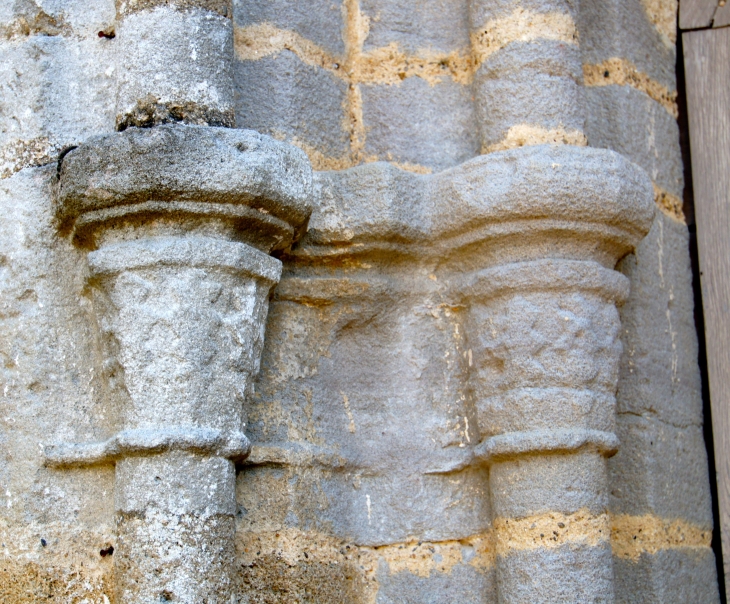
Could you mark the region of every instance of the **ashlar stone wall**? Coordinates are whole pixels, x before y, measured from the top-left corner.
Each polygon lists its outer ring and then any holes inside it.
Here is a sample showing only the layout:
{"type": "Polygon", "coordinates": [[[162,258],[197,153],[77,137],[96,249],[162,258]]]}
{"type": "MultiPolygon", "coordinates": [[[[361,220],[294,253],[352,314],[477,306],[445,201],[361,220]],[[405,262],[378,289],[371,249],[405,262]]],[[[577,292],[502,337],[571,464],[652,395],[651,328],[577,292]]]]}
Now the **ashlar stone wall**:
{"type": "Polygon", "coordinates": [[[676,1],[663,0],[98,0],[11,0],[0,5],[0,596],[2,602],[142,603],[165,601],[192,603],[719,602],[694,318],[676,92],[676,1]]]}

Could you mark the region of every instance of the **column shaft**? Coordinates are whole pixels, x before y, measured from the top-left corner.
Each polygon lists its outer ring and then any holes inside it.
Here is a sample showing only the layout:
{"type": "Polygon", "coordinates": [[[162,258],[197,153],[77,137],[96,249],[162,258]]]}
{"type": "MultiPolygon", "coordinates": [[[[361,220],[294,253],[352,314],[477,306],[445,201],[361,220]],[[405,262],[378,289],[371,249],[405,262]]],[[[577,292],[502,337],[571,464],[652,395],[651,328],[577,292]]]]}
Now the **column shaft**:
{"type": "Polygon", "coordinates": [[[625,298],[627,285],[624,277],[591,261],[545,260],[511,264],[486,271],[480,277],[483,290],[471,307],[472,324],[469,331],[474,357],[473,381],[482,441],[476,451],[490,466],[490,483],[496,540],[499,600],[508,603],[610,602],[614,599],[608,504],[608,488],[605,457],[614,454],[618,445],[614,432],[615,393],[620,352],[618,313],[615,304],[625,298]],[[500,291],[501,286],[520,283],[517,291],[500,291]]]}
{"type": "Polygon", "coordinates": [[[576,26],[577,2],[570,0],[523,0],[516,2],[501,0],[471,0],[472,49],[476,70],[474,84],[477,112],[482,138],[482,153],[542,143],[585,145],[584,120],[581,97],[582,74],[576,26]]]}

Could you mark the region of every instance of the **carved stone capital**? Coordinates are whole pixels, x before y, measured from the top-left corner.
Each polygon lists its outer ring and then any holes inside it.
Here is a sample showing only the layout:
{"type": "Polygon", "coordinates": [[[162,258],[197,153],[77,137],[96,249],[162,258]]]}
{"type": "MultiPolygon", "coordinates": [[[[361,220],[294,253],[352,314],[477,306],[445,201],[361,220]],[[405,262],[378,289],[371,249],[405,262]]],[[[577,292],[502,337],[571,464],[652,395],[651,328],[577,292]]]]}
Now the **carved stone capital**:
{"type": "Polygon", "coordinates": [[[62,443],[46,448],[47,464],[57,466],[115,463],[118,546],[115,561],[119,600],[132,603],[171,600],[190,603],[228,603],[232,590],[231,566],[234,558],[235,462],[245,459],[251,449],[245,428],[244,404],[260,362],[270,293],[280,278],[282,265],[267,252],[290,246],[307,225],[312,176],[309,162],[301,151],[252,132],[193,126],[168,125],[148,130],[129,129],[119,134],[97,138],[68,153],[60,164],[57,191],[59,225],[79,244],[88,248],[89,278],[102,338],[107,393],[118,421],[118,432],[100,443],[62,443]]]}

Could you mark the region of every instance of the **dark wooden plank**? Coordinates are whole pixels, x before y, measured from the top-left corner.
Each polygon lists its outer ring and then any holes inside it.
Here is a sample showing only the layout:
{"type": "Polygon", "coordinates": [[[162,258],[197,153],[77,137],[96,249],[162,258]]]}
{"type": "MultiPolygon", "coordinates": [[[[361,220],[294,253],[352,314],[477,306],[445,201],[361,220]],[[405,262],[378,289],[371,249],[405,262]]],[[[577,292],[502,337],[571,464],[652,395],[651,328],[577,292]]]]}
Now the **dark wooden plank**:
{"type": "Polygon", "coordinates": [[[695,207],[706,337],[707,356],[720,513],[720,524],[726,585],[730,586],[730,294],[730,28],[724,28],[683,33],[683,41],[695,207]]]}
{"type": "Polygon", "coordinates": [[[714,15],[718,5],[718,0],[680,0],[679,5],[679,28],[684,30],[702,28],[710,26],[714,15]]]}

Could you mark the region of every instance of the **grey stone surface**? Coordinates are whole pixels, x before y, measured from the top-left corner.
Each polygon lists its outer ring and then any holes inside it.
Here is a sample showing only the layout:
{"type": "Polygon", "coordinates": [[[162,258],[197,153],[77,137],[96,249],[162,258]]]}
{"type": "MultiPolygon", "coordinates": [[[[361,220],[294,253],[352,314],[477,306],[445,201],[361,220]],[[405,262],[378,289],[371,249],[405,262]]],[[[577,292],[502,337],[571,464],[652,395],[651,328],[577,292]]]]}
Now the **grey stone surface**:
{"type": "Polygon", "coordinates": [[[481,65],[475,77],[475,86],[477,113],[482,136],[482,144],[486,147],[501,142],[511,127],[525,124],[550,129],[583,132],[585,127],[585,118],[583,108],[579,55],[577,47],[560,42],[541,41],[536,43],[530,42],[514,42],[490,57],[481,65]]]}
{"type": "Polygon", "coordinates": [[[581,0],[577,18],[577,24],[580,37],[580,44],[584,63],[597,64],[609,58],[618,57],[627,59],[635,64],[638,69],[671,90],[676,90],[675,72],[676,52],[674,45],[662,39],[661,34],[649,19],[643,2],[636,0],[627,1],[617,0],[581,0]]]}
{"type": "Polygon", "coordinates": [[[58,203],[60,221],[69,227],[78,220],[91,226],[108,223],[136,213],[205,215],[217,207],[221,218],[256,225],[248,239],[251,243],[266,250],[290,245],[306,221],[310,211],[307,201],[311,190],[311,167],[304,153],[293,147],[254,132],[231,129],[168,125],[153,129],[131,129],[123,133],[92,139],[85,145],[66,154],[59,165],[58,203]]]}
{"type": "MultiPolygon", "coordinates": [[[[0,147],[0,359],[0,600],[96,603],[164,601],[266,603],[609,601],[614,582],[618,602],[717,601],[712,552],[705,544],[711,521],[701,423],[684,226],[653,214],[652,183],[678,197],[683,192],[675,125],[667,109],[626,85],[573,90],[584,63],[623,58],[671,89],[673,55],[640,2],[586,3],[577,16],[580,48],[536,41],[508,46],[483,64],[474,89],[449,79],[434,85],[412,76],[393,86],[373,86],[306,64],[290,50],[249,62],[234,59],[230,29],[265,24],[293,32],[341,60],[347,36],[354,61],[359,50],[353,35],[358,8],[369,20],[364,52],[393,43],[409,54],[468,50],[467,39],[489,21],[528,12],[576,16],[577,3],[548,0],[500,0],[411,4],[398,1],[236,2],[233,22],[223,0],[183,0],[151,13],[158,0],[145,0],[117,15],[110,0],[16,0],[0,5],[0,147]],[[477,156],[479,123],[573,127],[584,110],[590,148],[542,146],[477,156]],[[614,522],[647,526],[685,525],[689,548],[659,529],[655,540],[616,542],[613,572],[604,535],[608,502],[614,522]],[[221,106],[234,107],[238,123],[300,146],[324,172],[311,176],[303,153],[256,134],[201,126],[154,126],[167,119],[213,123],[221,106]],[[117,86],[137,104],[139,124],[154,127],[108,136],[114,129],[117,86]],[[561,548],[530,538],[529,526],[570,522],[561,548]],[[502,86],[476,115],[469,107],[486,77],[502,86]],[[437,173],[420,176],[384,162],[348,168],[373,157],[430,167],[437,173]],[[618,320],[614,307],[627,297],[626,279],[612,269],[652,227],[650,237],[618,266],[633,286],[618,320]],[[264,309],[281,265],[282,274],[264,330],[264,309]],[[58,443],[56,465],[44,466],[44,448],[58,443]],[[288,249],[307,224],[306,200],[315,206],[308,233],[288,249]],[[480,448],[499,447],[500,457],[480,458],[480,448]],[[70,167],[79,181],[63,194],[70,167]],[[619,416],[613,418],[617,370],[619,416]],[[274,247],[282,263],[261,253],[274,247]],[[124,64],[125,43],[136,61],[124,64]],[[355,89],[363,94],[362,120],[355,89]]],[[[373,59],[374,74],[392,73],[392,65],[373,59]]],[[[497,36],[516,34],[506,20],[497,36]]]]}
{"type": "Polygon", "coordinates": [[[307,3],[291,2],[287,0],[233,0],[235,23],[243,27],[263,23],[269,23],[279,28],[293,31],[335,55],[340,56],[344,55],[343,35],[345,26],[344,19],[344,3],[340,0],[311,0],[307,3]]]}
{"type": "Polygon", "coordinates": [[[608,489],[605,466],[606,460],[594,451],[588,449],[574,453],[560,453],[545,455],[537,453],[494,464],[490,469],[490,483],[494,517],[523,518],[551,511],[570,514],[585,508],[596,514],[605,513],[608,506],[608,489]]]}
{"type": "Polygon", "coordinates": [[[489,572],[485,573],[467,565],[459,565],[452,569],[450,573],[433,573],[428,577],[421,577],[406,571],[395,574],[391,574],[383,568],[379,576],[379,588],[376,604],[446,604],[456,601],[466,604],[478,604],[496,601],[495,583],[489,572]]]}
{"type": "Polygon", "coordinates": [[[581,602],[606,603],[614,602],[613,572],[610,561],[611,553],[609,543],[593,547],[583,545],[563,545],[557,548],[519,551],[509,554],[504,560],[500,560],[498,576],[499,601],[512,604],[581,602]]]}
{"type": "Polygon", "coordinates": [[[74,249],[68,241],[55,237],[54,214],[49,188],[55,173],[54,166],[26,170],[0,182],[2,263],[0,283],[2,287],[2,348],[2,402],[0,406],[0,431],[3,444],[0,460],[0,500],[4,521],[21,525],[38,523],[73,522],[91,526],[111,524],[110,512],[113,508],[113,472],[103,469],[86,472],[72,471],[60,474],[43,468],[40,446],[64,439],[93,439],[102,437],[108,425],[109,408],[101,395],[102,386],[99,374],[94,370],[95,338],[90,301],[83,293],[87,271],[82,253],[74,249]]]}
{"type": "Polygon", "coordinates": [[[470,89],[449,79],[433,86],[418,77],[411,77],[396,85],[365,85],[361,90],[363,101],[363,118],[367,126],[365,152],[380,159],[413,164],[437,171],[457,165],[478,155],[480,139],[474,127],[474,108],[470,89]]]}
{"type": "Polygon", "coordinates": [[[463,51],[469,48],[469,35],[468,4],[459,0],[439,0],[426,3],[414,3],[407,0],[361,0],[360,10],[370,19],[369,34],[365,44],[364,51],[386,46],[394,42],[402,49],[409,53],[424,51],[442,52],[463,51]]]}
{"type": "MultiPolygon", "coordinates": [[[[25,167],[45,164],[54,161],[60,151],[72,145],[77,145],[90,136],[114,130],[114,83],[115,65],[111,40],[99,39],[94,31],[93,36],[83,37],[36,35],[0,41],[0,177],[4,178],[25,167]]],[[[108,21],[102,15],[96,22],[101,30],[108,21]]]]}
{"type": "Polygon", "coordinates": [[[658,421],[621,413],[617,420],[617,433],[622,444],[619,453],[608,463],[611,474],[611,511],[639,515],[649,513],[668,519],[683,518],[705,529],[712,527],[712,515],[707,472],[706,452],[701,428],[694,426],[679,428],[658,421]]]}
{"type": "MultiPolygon", "coordinates": [[[[619,155],[598,150],[556,145],[540,145],[478,157],[450,170],[433,175],[419,175],[405,172],[387,164],[367,164],[348,171],[317,174],[315,185],[318,202],[313,211],[308,232],[296,254],[311,254],[309,247],[360,243],[364,246],[389,243],[394,247],[428,240],[428,248],[418,250],[423,254],[436,253],[444,260],[444,251],[434,244],[443,238],[453,253],[461,245],[473,244],[479,238],[465,236],[464,230],[488,231],[494,224],[495,235],[506,232],[500,223],[509,223],[519,218],[598,221],[626,232],[625,239],[618,235],[607,244],[610,249],[600,246],[594,249],[600,262],[610,263],[608,256],[627,254],[638,232],[646,233],[654,214],[651,187],[645,173],[619,155]]],[[[519,248],[515,255],[508,257],[510,246],[492,246],[478,267],[529,259],[533,253],[538,258],[548,257],[548,247],[536,237],[519,248]]],[[[580,242],[565,236],[557,257],[570,257],[569,247],[580,242]]]]}
{"type": "Polygon", "coordinates": [[[608,148],[620,153],[642,167],[658,186],[680,197],[684,186],[683,167],[679,143],[679,132],[676,120],[659,104],[640,91],[627,86],[587,87],[584,91],[586,106],[586,132],[590,146],[608,148]]]}
{"type": "Polygon", "coordinates": [[[693,312],[694,302],[690,288],[692,278],[687,251],[689,245],[687,227],[658,212],[654,224],[646,239],[640,244],[636,252],[623,260],[618,269],[631,280],[631,293],[628,301],[621,310],[622,336],[624,351],[621,362],[619,386],[617,397],[619,413],[639,415],[651,420],[655,419],[680,428],[701,425],[703,421],[699,371],[697,365],[697,340],[693,312]]]}
{"type": "Polygon", "coordinates": [[[292,139],[311,147],[328,157],[338,159],[348,154],[350,143],[346,123],[345,100],[347,92],[347,84],[320,68],[304,64],[292,52],[284,51],[277,55],[253,61],[235,61],[234,76],[237,82],[236,119],[239,127],[253,129],[277,138],[292,139]]]}
{"type": "Polygon", "coordinates": [[[614,558],[614,564],[616,580],[616,602],[622,604],[652,604],[656,603],[681,604],[688,602],[700,602],[710,604],[720,603],[717,583],[715,561],[711,551],[706,548],[678,548],[673,550],[659,552],[655,554],[642,554],[637,561],[618,558],[614,558]]]}
{"type": "Polygon", "coordinates": [[[198,8],[182,11],[161,5],[153,9],[128,14],[116,25],[117,75],[118,87],[116,109],[116,128],[122,130],[130,126],[148,126],[169,122],[184,122],[193,124],[230,127],[235,125],[234,90],[231,70],[233,59],[233,33],[231,20],[214,12],[198,8]],[[194,39],[189,37],[191,31],[196,32],[194,39]]]}
{"type": "Polygon", "coordinates": [[[115,562],[117,599],[124,602],[178,601],[192,604],[200,601],[215,604],[228,604],[233,596],[234,524],[235,502],[235,471],[232,462],[225,459],[174,452],[149,458],[128,458],[118,461],[116,469],[117,548],[115,562]]]}
{"type": "Polygon", "coordinates": [[[540,14],[559,13],[573,15],[577,12],[577,2],[572,0],[470,0],[471,21],[473,28],[477,29],[490,20],[506,16],[520,9],[540,14]]]}

